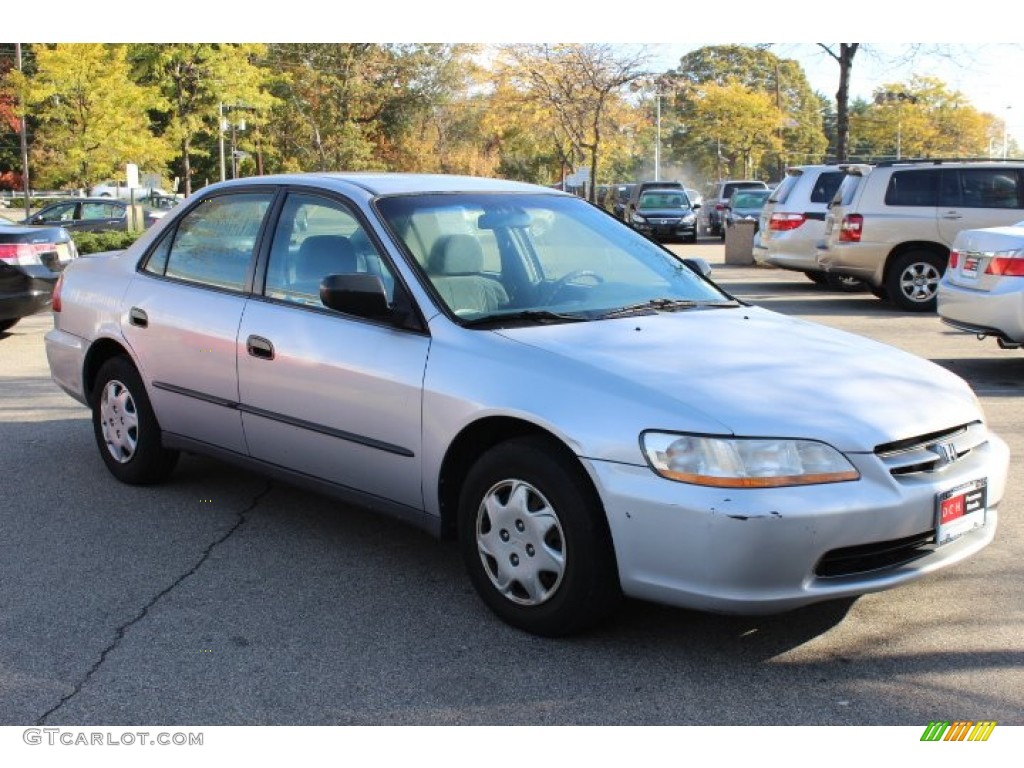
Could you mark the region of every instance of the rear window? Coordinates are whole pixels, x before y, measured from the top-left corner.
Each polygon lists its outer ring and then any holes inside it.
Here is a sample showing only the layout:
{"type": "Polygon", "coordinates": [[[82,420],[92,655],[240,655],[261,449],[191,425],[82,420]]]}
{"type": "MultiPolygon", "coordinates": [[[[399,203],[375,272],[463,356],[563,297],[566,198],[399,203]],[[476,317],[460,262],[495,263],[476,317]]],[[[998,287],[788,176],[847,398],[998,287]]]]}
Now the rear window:
{"type": "Polygon", "coordinates": [[[732,196],[733,192],[739,189],[766,189],[767,185],[762,182],[750,181],[752,182],[735,182],[724,185],[722,197],[727,199],[732,196]]]}
{"type": "Polygon", "coordinates": [[[854,197],[864,177],[860,175],[852,174],[845,174],[840,186],[831,202],[833,204],[837,203],[845,207],[851,205],[854,197]]]}
{"type": "Polygon", "coordinates": [[[885,205],[900,206],[934,207],[939,205],[939,186],[940,172],[936,170],[919,170],[917,171],[894,171],[890,177],[884,200],[885,205]]]}
{"type": "Polygon", "coordinates": [[[785,203],[791,191],[796,185],[799,179],[803,177],[803,171],[788,174],[780,183],[770,198],[768,202],[779,203],[785,203]]]}

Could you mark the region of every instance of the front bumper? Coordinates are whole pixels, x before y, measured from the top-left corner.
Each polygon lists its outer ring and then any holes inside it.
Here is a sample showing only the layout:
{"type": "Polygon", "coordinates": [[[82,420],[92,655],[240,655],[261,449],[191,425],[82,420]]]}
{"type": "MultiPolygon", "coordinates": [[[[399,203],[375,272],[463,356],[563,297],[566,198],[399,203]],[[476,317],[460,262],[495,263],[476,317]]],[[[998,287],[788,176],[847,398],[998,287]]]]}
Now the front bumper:
{"type": "Polygon", "coordinates": [[[687,223],[658,224],[649,222],[643,223],[634,222],[633,226],[635,230],[653,239],[666,239],[679,238],[692,239],[696,237],[696,222],[692,221],[687,223]]]}
{"type": "Polygon", "coordinates": [[[857,482],[775,489],[712,489],[678,483],[659,477],[646,467],[595,461],[590,462],[608,517],[624,594],[680,607],[729,613],[754,614],[781,612],[823,600],[853,596],[891,588],[967,558],[992,542],[997,524],[997,509],[1004,493],[1009,460],[1007,444],[993,434],[988,441],[942,471],[894,477],[873,454],[850,455],[862,476],[857,482]],[[989,480],[986,524],[942,546],[919,542],[935,529],[937,494],[981,477],[989,480]],[[917,539],[919,545],[901,561],[866,558],[851,572],[824,576],[823,558],[854,548],[883,551],[889,543],[917,539]]]}

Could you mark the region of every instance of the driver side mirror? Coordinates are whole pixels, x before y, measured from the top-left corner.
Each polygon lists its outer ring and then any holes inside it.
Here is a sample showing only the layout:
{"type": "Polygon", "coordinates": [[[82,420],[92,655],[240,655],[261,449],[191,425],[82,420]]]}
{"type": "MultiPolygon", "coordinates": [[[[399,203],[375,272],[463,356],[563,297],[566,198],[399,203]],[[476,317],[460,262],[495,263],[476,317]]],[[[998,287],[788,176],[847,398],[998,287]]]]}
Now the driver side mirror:
{"type": "Polygon", "coordinates": [[[392,314],[383,283],[378,275],[359,273],[357,274],[334,274],[325,276],[320,283],[320,299],[324,306],[340,312],[374,320],[389,320],[392,314]]]}

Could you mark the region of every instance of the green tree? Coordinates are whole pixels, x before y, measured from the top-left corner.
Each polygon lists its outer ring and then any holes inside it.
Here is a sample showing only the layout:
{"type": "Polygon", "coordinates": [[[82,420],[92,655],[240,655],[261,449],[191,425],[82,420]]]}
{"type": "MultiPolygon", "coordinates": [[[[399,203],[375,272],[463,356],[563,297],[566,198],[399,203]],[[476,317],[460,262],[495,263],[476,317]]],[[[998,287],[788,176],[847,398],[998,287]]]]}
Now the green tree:
{"type": "MultiPolygon", "coordinates": [[[[277,149],[276,165],[283,170],[331,170],[404,169],[423,160],[408,153],[403,142],[412,131],[460,124],[450,113],[439,123],[429,124],[463,88],[465,46],[433,44],[305,44],[271,44],[266,61],[267,66],[288,76],[288,80],[277,84],[273,91],[280,101],[266,130],[277,149]]],[[[445,139],[452,137],[445,127],[445,139]]]]}
{"type": "Polygon", "coordinates": [[[185,194],[192,194],[193,158],[210,156],[212,146],[221,138],[219,122],[226,106],[229,121],[245,115],[247,123],[257,131],[265,122],[276,99],[266,90],[273,73],[257,64],[266,53],[266,45],[256,44],[178,43],[174,44],[139,44],[131,47],[131,57],[140,82],[157,88],[165,99],[166,109],[162,117],[166,126],[165,135],[177,147],[179,167],[185,194]]]}
{"type": "MultiPolygon", "coordinates": [[[[759,160],[751,169],[752,175],[760,177],[780,177],[786,164],[815,162],[821,160],[828,144],[823,128],[822,102],[810,87],[802,67],[794,60],[780,58],[763,47],[728,45],[700,47],[682,57],[679,67],[666,73],[664,79],[676,94],[670,110],[678,127],[672,132],[671,149],[676,160],[694,162],[706,176],[718,177],[723,170],[719,154],[721,127],[716,127],[714,135],[703,121],[710,119],[712,125],[721,126],[724,120],[708,115],[704,100],[709,86],[737,86],[752,94],[760,94],[756,101],[760,111],[774,105],[769,128],[776,138],[770,142],[764,135],[756,145],[762,148],[755,153],[759,160]]],[[[732,164],[736,156],[725,154],[726,161],[732,164]]]]}
{"type": "Polygon", "coordinates": [[[99,44],[57,44],[33,46],[37,71],[32,77],[12,72],[10,78],[37,120],[32,150],[34,177],[40,185],[87,187],[107,177],[121,178],[126,163],[134,163],[146,170],[162,175],[173,152],[164,139],[153,135],[149,112],[165,108],[165,102],[154,88],[136,84],[131,78],[126,46],[99,44]]]}

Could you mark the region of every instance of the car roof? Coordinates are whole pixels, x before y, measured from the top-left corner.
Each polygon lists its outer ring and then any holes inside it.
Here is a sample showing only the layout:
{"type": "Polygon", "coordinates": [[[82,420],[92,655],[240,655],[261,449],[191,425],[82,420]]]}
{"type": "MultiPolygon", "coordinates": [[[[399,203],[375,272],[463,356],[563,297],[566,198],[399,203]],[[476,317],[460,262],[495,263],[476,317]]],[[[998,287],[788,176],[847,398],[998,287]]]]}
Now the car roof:
{"type": "Polygon", "coordinates": [[[284,184],[295,183],[300,184],[341,182],[356,186],[375,196],[415,193],[488,192],[503,192],[540,193],[555,195],[572,196],[568,193],[538,185],[514,181],[458,175],[371,172],[313,172],[307,173],[249,177],[211,185],[210,189],[257,183],[284,184]]]}

